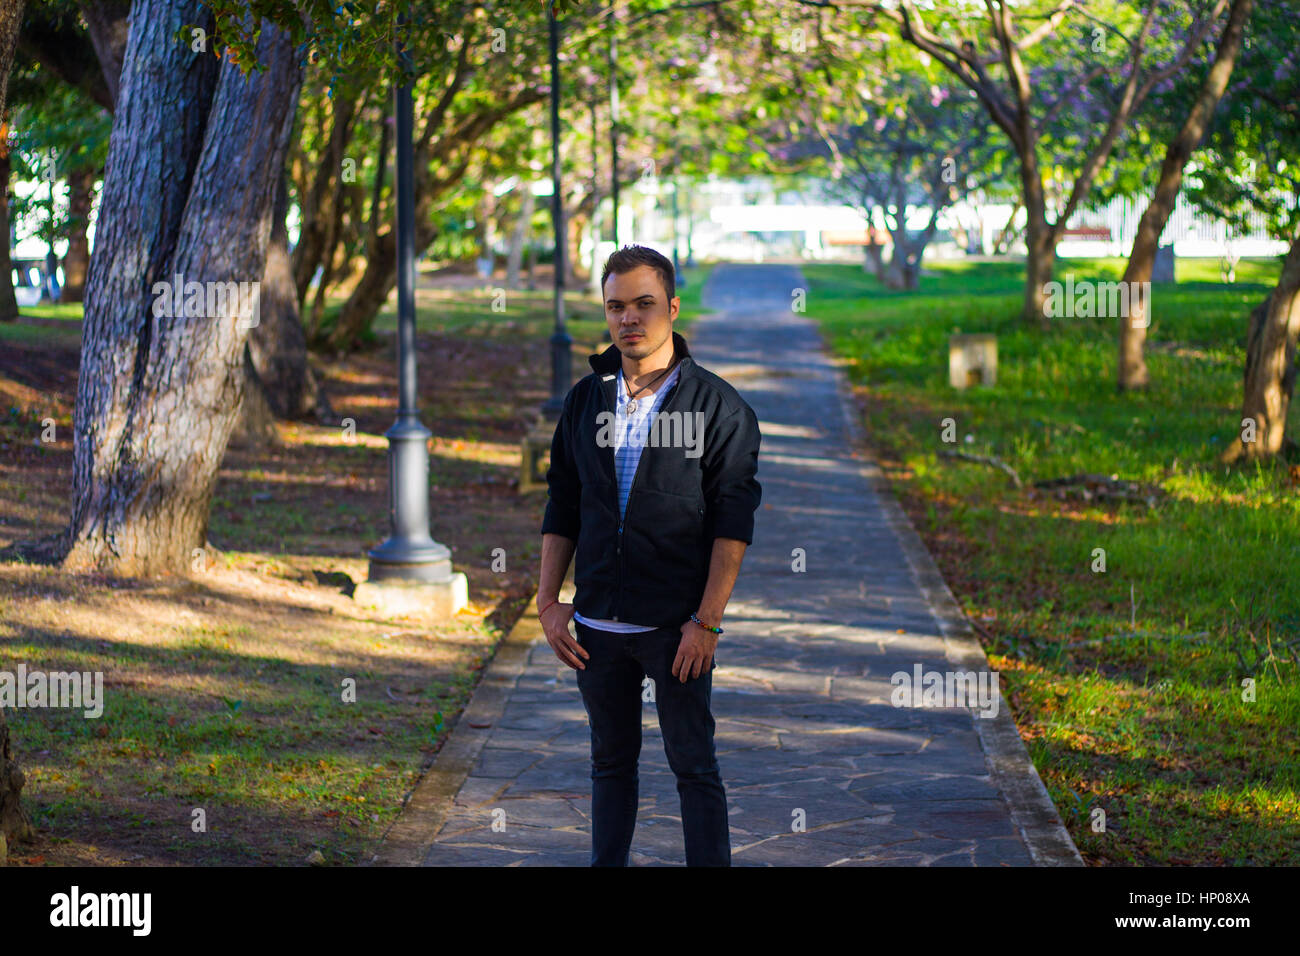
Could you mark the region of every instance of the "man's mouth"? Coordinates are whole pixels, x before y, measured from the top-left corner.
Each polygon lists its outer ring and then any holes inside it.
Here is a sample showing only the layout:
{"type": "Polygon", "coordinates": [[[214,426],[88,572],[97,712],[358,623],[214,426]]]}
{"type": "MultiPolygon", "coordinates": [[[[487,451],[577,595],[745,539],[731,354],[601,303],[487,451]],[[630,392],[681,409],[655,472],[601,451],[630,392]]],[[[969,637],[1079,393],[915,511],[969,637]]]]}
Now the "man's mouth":
{"type": "Polygon", "coordinates": [[[628,340],[641,338],[644,336],[640,333],[626,333],[621,337],[625,340],[628,340]]]}

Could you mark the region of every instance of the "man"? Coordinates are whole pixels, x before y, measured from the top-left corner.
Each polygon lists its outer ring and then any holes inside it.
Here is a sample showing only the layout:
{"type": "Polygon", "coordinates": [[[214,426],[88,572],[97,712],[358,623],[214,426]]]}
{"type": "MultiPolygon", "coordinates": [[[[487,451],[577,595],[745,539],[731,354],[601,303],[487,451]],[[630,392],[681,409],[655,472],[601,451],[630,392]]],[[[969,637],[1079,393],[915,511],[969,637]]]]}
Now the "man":
{"type": "Polygon", "coordinates": [[[568,392],[552,443],[537,606],[548,643],[560,660],[574,669],[591,727],[593,798],[593,866],[626,866],[637,813],[643,679],[650,677],[667,757],[678,783],[687,865],[730,866],[727,806],[714,746],[714,720],[710,711],[711,678],[723,615],[751,537],[762,488],[755,478],[761,436],[754,412],[727,382],[693,362],[684,340],[672,327],[680,309],[672,263],[649,247],[626,246],[610,255],[601,277],[612,346],[588,359],[593,370],[568,392]],[[559,589],[576,550],[574,604],[559,603],[559,589]],[[567,628],[575,620],[576,641],[567,628]]]}

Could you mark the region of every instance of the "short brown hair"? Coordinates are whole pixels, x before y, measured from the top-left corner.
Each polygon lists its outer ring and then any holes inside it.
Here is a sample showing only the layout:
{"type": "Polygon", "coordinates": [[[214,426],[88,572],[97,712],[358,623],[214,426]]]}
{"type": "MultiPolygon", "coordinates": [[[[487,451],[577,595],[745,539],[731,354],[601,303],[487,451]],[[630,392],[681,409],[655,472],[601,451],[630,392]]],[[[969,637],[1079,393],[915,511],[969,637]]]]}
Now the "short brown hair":
{"type": "Polygon", "coordinates": [[[660,277],[670,303],[675,296],[675,273],[671,261],[654,249],[640,245],[627,245],[611,253],[604,266],[601,277],[602,295],[606,280],[611,273],[624,274],[640,266],[646,265],[652,267],[660,277]]]}

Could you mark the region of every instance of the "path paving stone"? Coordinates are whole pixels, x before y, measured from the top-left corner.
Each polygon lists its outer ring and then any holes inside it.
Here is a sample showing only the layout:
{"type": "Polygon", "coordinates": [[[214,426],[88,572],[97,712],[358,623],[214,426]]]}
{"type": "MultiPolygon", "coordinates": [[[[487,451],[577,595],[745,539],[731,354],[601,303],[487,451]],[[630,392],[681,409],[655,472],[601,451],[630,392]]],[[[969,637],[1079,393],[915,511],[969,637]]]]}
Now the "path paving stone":
{"type": "MultiPolygon", "coordinates": [[[[734,865],[807,866],[987,866],[1032,864],[1031,843],[989,767],[974,709],[893,707],[891,675],[902,670],[953,670],[942,629],[906,558],[904,547],[853,447],[842,410],[836,367],[827,358],[814,323],[788,310],[794,288],[807,288],[797,267],[723,266],[714,271],[705,301],[720,311],[697,322],[688,336],[693,355],[736,387],[757,413],[763,435],[758,478],[764,488],[754,536],[730,605],[712,684],[717,748],[729,805],[734,865]],[[792,571],[794,548],[804,548],[807,571],[792,571]]],[[[589,728],[572,673],[539,637],[528,649],[522,672],[422,861],[427,865],[588,865],[590,844],[589,728]]],[[[640,808],[631,861],[635,865],[684,865],[676,782],[667,764],[652,702],[643,705],[640,808]]]]}

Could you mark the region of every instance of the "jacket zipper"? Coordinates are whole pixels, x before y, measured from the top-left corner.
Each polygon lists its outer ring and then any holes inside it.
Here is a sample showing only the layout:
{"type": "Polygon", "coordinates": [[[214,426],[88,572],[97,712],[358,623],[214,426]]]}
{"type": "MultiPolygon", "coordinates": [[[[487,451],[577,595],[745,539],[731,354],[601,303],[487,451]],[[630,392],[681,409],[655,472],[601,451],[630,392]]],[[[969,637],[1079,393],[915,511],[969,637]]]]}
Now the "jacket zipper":
{"type": "MultiPolygon", "coordinates": [[[[623,572],[625,560],[622,556],[622,541],[623,527],[630,510],[631,504],[644,455],[644,447],[637,464],[629,490],[628,498],[623,514],[620,518],[616,542],[616,557],[618,565],[618,583],[616,605],[618,613],[614,616],[614,620],[619,620],[623,610],[622,602],[623,594],[623,572]]],[[[673,389],[673,393],[661,409],[658,414],[666,413],[669,405],[677,401],[682,381],[680,366],[678,372],[678,380],[673,389]]],[[[615,495],[618,494],[616,476],[615,495]]],[[[619,504],[616,497],[615,505],[619,504]]]]}

